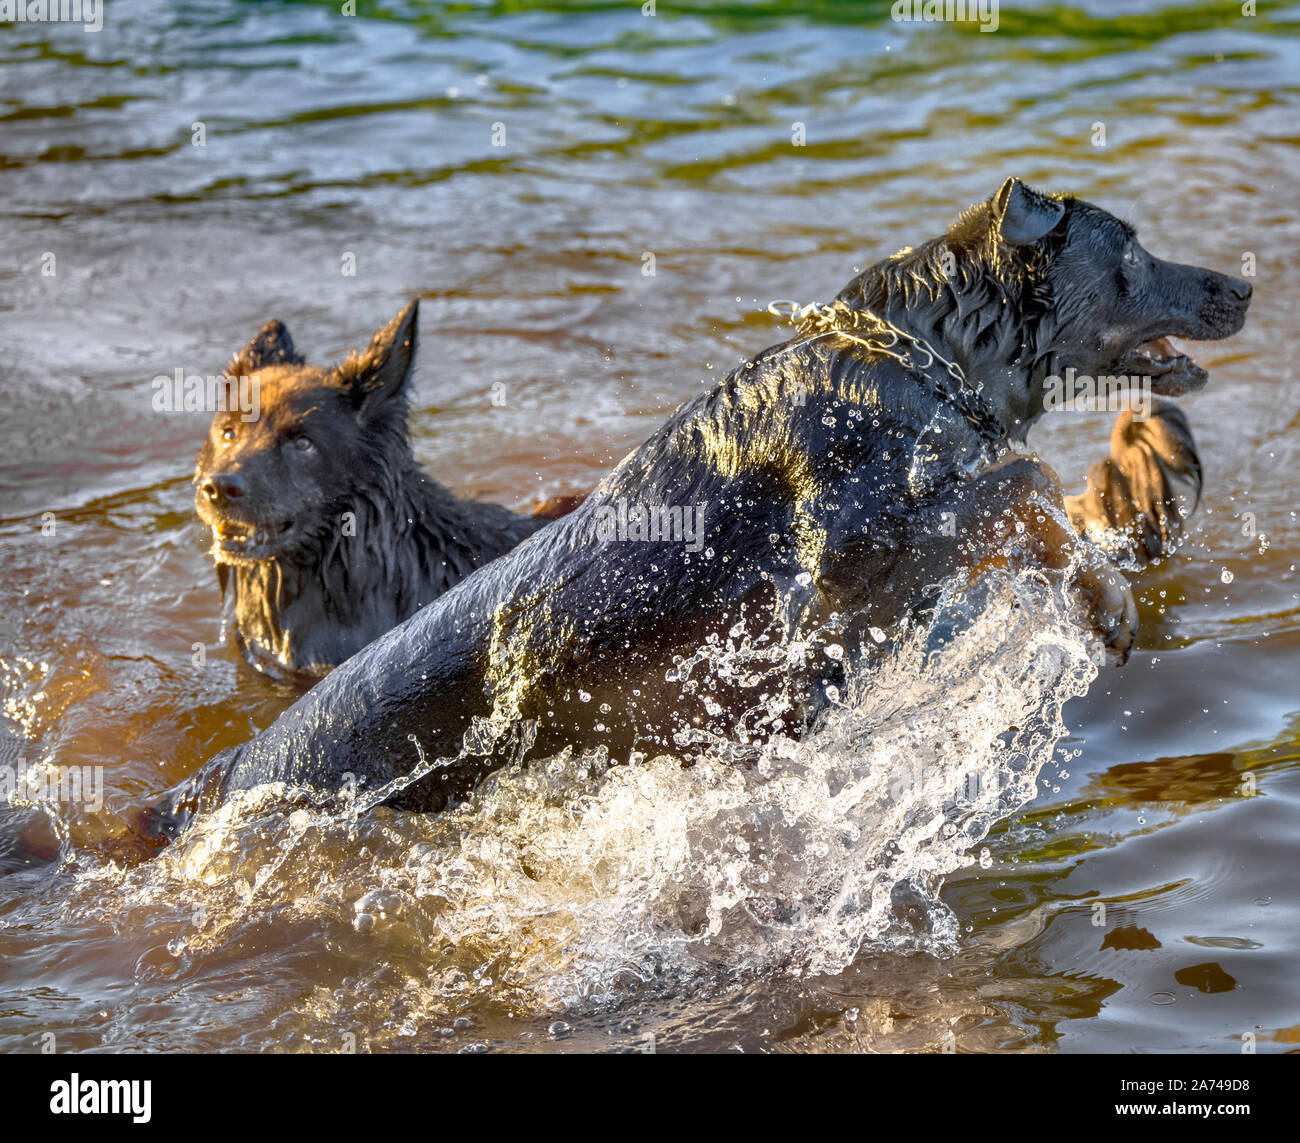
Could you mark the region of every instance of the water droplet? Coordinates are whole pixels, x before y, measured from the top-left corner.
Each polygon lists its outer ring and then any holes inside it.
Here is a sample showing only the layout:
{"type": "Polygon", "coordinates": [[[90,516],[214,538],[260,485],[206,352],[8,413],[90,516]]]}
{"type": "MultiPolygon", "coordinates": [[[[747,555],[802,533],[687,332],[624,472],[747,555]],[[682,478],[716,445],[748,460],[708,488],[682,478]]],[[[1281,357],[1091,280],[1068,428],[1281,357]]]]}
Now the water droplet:
{"type": "Polygon", "coordinates": [[[1234,578],[1234,573],[1224,566],[1221,572],[1220,580],[1225,584],[1229,584],[1233,582],[1234,578]]]}
{"type": "Polygon", "coordinates": [[[982,868],[987,869],[991,867],[993,863],[993,858],[991,852],[986,846],[980,849],[979,858],[979,863],[982,868]]]}
{"type": "Polygon", "coordinates": [[[825,654],[830,658],[834,660],[838,660],[842,659],[844,652],[844,648],[838,644],[828,644],[825,649],[825,654]]]}
{"type": "Polygon", "coordinates": [[[590,702],[592,697],[591,694],[582,690],[579,690],[578,695],[580,701],[584,703],[590,702]]]}

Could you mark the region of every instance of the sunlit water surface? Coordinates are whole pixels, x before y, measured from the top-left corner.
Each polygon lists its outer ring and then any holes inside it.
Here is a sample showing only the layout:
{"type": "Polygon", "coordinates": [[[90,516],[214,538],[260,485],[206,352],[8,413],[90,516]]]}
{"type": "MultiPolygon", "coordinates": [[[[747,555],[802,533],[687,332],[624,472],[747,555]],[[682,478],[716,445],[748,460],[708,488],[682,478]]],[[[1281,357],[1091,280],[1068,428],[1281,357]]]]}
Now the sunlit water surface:
{"type": "MultiPolygon", "coordinates": [[[[113,1],[102,33],[28,25],[0,28],[0,186],[9,239],[0,266],[0,765],[103,766],[108,812],[15,803],[0,817],[0,1042],[14,1050],[105,1048],[287,1050],[1241,1050],[1243,1035],[1276,1052],[1300,1042],[1294,970],[1300,921],[1300,598],[1294,474],[1300,455],[1300,385],[1295,376],[1300,9],[1268,8],[1251,20],[1222,5],[1003,5],[999,31],[891,24],[886,5],[825,4],[797,17],[772,4],[559,5],[398,4],[348,20],[335,4],[113,1]],[[1010,174],[1086,196],[1132,219],[1156,254],[1236,273],[1254,255],[1256,300],[1242,335],[1198,352],[1213,381],[1185,403],[1202,447],[1208,491],[1185,550],[1140,580],[1143,632],[1130,665],[1099,674],[1056,598],[1031,581],[1003,584],[980,622],[926,666],[917,637],[851,690],[811,740],[773,743],[754,769],[660,761],[609,769],[598,751],[502,774],[453,815],[266,813],[247,800],[207,818],[157,860],[125,869],[109,859],[121,812],[271,721],[293,697],[220,647],[217,585],[191,514],[189,474],[206,417],[151,409],[155,374],[216,371],[268,316],[283,317],[310,360],[334,360],[417,295],[423,334],[412,430],[421,461],[456,490],[514,504],[587,487],[681,402],[783,333],[762,310],[772,298],[829,298],[860,265],[932,234],[1010,174]]],[[[1033,440],[1073,487],[1106,446],[1105,415],[1056,414],[1033,440]]],[[[695,670],[715,670],[745,650],[707,648],[695,670]]]]}

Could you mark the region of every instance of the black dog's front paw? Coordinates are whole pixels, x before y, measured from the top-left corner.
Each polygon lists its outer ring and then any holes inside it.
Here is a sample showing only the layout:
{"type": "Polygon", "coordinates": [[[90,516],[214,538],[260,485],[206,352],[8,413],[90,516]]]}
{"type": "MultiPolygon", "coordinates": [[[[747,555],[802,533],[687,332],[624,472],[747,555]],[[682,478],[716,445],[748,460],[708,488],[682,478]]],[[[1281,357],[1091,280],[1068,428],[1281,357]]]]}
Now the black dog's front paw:
{"type": "Polygon", "coordinates": [[[1135,600],[1129,583],[1119,571],[1109,566],[1081,568],[1075,575],[1075,586],[1082,599],[1088,619],[1107,650],[1119,665],[1126,663],[1136,640],[1138,629],[1138,614],[1135,600]]]}
{"type": "Polygon", "coordinates": [[[1148,419],[1138,421],[1128,409],[1119,414],[1111,434],[1110,457],[1090,467],[1087,492],[1065,498],[1070,519],[1076,530],[1109,550],[1124,553],[1144,563],[1169,553],[1177,544],[1201,494],[1203,475],[1193,436],[1183,411],[1171,403],[1157,400],[1148,419]]]}

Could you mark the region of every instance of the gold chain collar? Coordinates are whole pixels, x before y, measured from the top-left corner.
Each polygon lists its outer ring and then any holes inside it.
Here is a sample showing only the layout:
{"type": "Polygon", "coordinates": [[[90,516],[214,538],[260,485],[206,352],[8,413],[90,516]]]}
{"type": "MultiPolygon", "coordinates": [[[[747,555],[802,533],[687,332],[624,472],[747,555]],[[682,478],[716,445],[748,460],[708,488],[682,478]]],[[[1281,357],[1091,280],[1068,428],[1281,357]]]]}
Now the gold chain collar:
{"type": "Polygon", "coordinates": [[[971,385],[959,365],[938,353],[929,342],[892,324],[870,310],[851,308],[846,301],[801,304],[788,298],[769,302],[768,312],[789,322],[801,337],[786,349],[827,336],[840,336],[861,345],[877,354],[893,357],[905,367],[925,377],[936,363],[944,367],[946,378],[935,383],[938,395],[955,406],[984,439],[996,443],[1004,437],[1004,430],[977,387],[971,385]],[[912,349],[924,356],[924,360],[913,359],[912,349]]]}

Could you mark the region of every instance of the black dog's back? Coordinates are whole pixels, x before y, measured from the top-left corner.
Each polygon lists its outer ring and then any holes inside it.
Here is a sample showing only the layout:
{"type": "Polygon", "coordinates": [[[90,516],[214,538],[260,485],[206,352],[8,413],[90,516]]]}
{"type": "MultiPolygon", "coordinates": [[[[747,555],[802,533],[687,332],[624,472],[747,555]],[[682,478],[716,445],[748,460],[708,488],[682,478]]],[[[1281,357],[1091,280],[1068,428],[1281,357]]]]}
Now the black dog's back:
{"type": "MultiPolygon", "coordinates": [[[[387,799],[396,806],[430,811],[464,795],[514,747],[509,737],[464,749],[465,735],[479,717],[501,726],[531,724],[530,749],[542,756],[573,742],[599,740],[616,757],[635,750],[683,753],[680,725],[697,735],[727,736],[739,712],[763,706],[765,719],[793,731],[816,713],[826,684],[838,679],[843,666],[817,649],[802,666],[782,655],[778,668],[731,680],[710,679],[706,692],[674,677],[677,662],[743,624],[760,658],[793,631],[817,632],[835,609],[856,610],[854,627],[838,626],[833,639],[850,643],[862,624],[888,625],[914,598],[900,586],[915,577],[897,558],[920,512],[913,444],[938,420],[960,441],[962,423],[890,360],[876,362],[849,345],[810,348],[733,373],[722,387],[691,402],[599,485],[572,514],[472,576],[326,678],[258,738],[225,752],[167,798],[161,819],[172,829],[228,791],[272,782],[331,791],[353,782],[370,792],[411,771],[419,755],[456,760],[387,799]],[[638,543],[621,521],[652,506],[693,512],[693,532],[638,543]],[[863,595],[893,576],[901,590],[863,605],[863,595]],[[796,494],[816,485],[827,495],[800,503],[796,494]],[[750,445],[742,452],[720,447],[741,439],[750,445]],[[824,574],[805,574],[815,560],[824,574]],[[849,410],[867,413],[866,427],[849,410]]],[[[944,457],[922,499],[955,479],[944,457]]]]}

